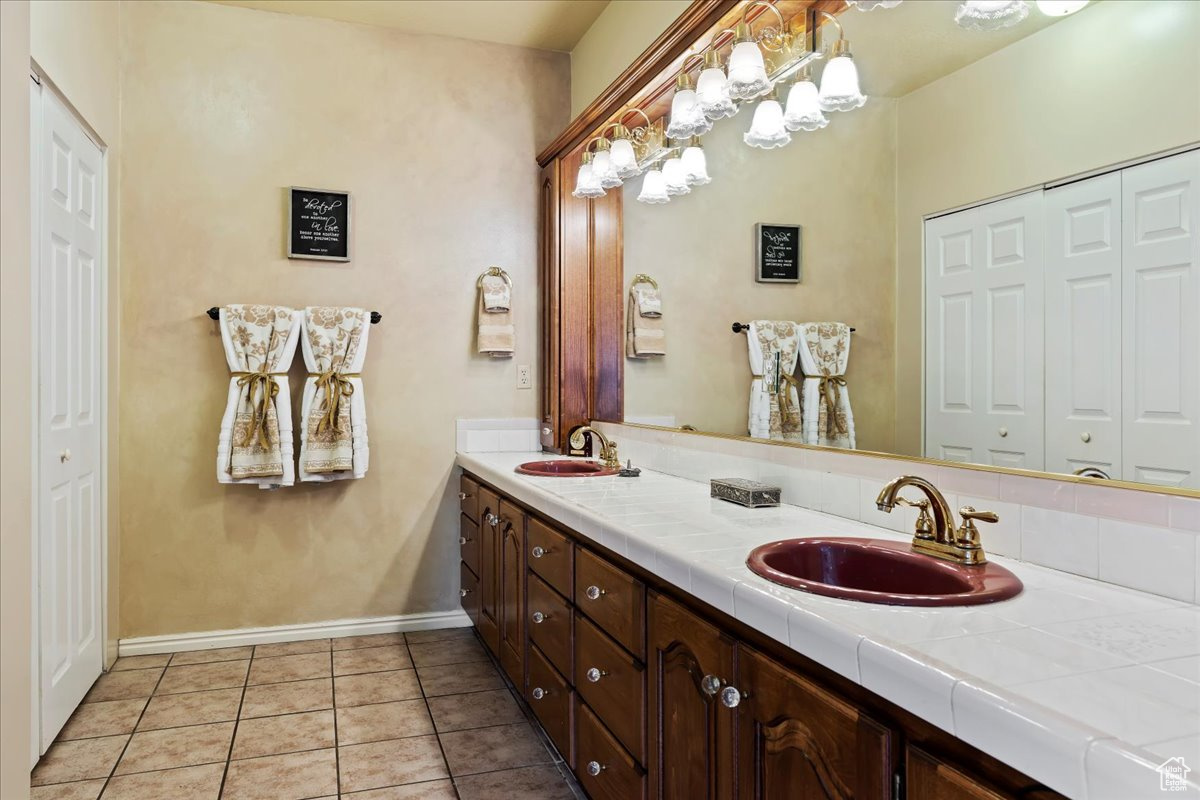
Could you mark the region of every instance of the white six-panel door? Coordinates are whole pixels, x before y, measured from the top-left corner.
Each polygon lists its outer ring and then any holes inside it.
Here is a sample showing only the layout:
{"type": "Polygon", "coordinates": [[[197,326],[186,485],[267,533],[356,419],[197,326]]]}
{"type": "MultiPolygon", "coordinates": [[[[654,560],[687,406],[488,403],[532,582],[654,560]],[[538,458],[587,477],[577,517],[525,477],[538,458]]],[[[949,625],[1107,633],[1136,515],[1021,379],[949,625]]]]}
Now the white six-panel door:
{"type": "Polygon", "coordinates": [[[40,725],[42,749],[47,748],[101,671],[103,656],[101,575],[102,559],[101,411],[100,394],[103,377],[100,345],[103,314],[101,303],[103,157],[101,151],[53,92],[43,88],[33,146],[35,161],[34,203],[38,214],[36,249],[38,261],[38,586],[40,725]]]}
{"type": "Polygon", "coordinates": [[[1200,152],[1193,151],[1122,170],[1123,228],[1123,382],[1124,432],[1123,477],[1127,480],[1200,489],[1200,152]]]}
{"type": "Polygon", "coordinates": [[[1043,469],[1043,373],[1042,192],[1036,191],[926,222],[926,456],[950,460],[1035,469],[1043,469]]]}
{"type": "Polygon", "coordinates": [[[1121,174],[1116,172],[1045,191],[1046,373],[1046,470],[1068,474],[1087,466],[1098,468],[1113,478],[1122,477],[1121,356],[1122,300],[1121,174]]]}

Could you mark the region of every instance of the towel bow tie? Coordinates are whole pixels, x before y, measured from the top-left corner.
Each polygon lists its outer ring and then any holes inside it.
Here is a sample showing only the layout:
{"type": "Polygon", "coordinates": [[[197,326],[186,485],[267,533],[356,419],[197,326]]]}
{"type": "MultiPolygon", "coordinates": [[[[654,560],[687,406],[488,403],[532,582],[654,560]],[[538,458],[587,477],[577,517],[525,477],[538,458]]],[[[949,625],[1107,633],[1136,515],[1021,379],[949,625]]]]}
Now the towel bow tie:
{"type": "Polygon", "coordinates": [[[309,373],[309,377],[316,378],[315,385],[318,391],[324,390],[325,396],[321,410],[322,415],[317,424],[317,434],[327,426],[336,431],[341,431],[339,416],[340,403],[343,397],[348,398],[354,394],[354,386],[349,379],[361,377],[361,373],[342,373],[334,368],[322,373],[309,373]]]}
{"type": "Polygon", "coordinates": [[[248,448],[256,437],[259,445],[266,450],[270,447],[267,425],[267,417],[270,409],[269,404],[278,394],[280,388],[274,377],[287,375],[287,372],[269,372],[265,365],[258,371],[235,371],[231,375],[238,378],[237,385],[244,388],[248,387],[247,401],[252,409],[252,422],[241,445],[248,448]]]}
{"type": "Polygon", "coordinates": [[[829,438],[833,438],[835,434],[846,434],[848,431],[844,415],[836,414],[839,407],[839,396],[838,387],[845,387],[848,383],[843,375],[823,375],[819,377],[818,396],[823,396],[827,403],[826,434],[829,438]]]}

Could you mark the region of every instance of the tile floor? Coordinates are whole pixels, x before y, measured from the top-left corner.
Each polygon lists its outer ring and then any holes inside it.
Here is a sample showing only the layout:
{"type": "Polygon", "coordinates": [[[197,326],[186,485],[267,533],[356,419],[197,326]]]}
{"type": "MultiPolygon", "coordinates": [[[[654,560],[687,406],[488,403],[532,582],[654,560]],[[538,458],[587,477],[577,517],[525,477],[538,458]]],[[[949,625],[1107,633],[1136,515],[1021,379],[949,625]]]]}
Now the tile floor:
{"type": "Polygon", "coordinates": [[[122,658],[97,681],[32,774],[32,800],[372,800],[509,800],[579,800],[583,795],[471,628],[401,633],[122,658]]]}

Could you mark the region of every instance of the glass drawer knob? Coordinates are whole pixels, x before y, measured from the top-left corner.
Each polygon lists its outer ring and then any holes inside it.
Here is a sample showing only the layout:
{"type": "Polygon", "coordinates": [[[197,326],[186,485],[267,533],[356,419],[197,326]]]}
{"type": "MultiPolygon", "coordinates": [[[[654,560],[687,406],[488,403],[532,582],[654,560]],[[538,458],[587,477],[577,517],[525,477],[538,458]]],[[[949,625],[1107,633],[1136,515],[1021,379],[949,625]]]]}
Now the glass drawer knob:
{"type": "Polygon", "coordinates": [[[532,615],[532,621],[536,624],[540,624],[546,619],[546,615],[542,612],[536,610],[532,615]]]}
{"type": "Polygon", "coordinates": [[[738,706],[742,699],[742,694],[736,687],[728,686],[722,690],[720,695],[722,704],[728,708],[734,708],[738,706]]]}
{"type": "Polygon", "coordinates": [[[542,558],[546,554],[546,550],[540,546],[536,546],[531,550],[531,555],[535,558],[542,558]]]}
{"type": "Polygon", "coordinates": [[[459,491],[458,494],[458,499],[461,501],[468,499],[471,495],[467,493],[459,491]]]}
{"type": "Polygon", "coordinates": [[[540,700],[544,698],[548,693],[548,692],[540,687],[537,687],[532,690],[531,695],[534,700],[540,700]]]}
{"type": "Polygon", "coordinates": [[[586,767],[588,774],[592,776],[598,776],[605,768],[605,766],[596,761],[589,761],[586,767]]]}
{"type": "Polygon", "coordinates": [[[701,687],[703,692],[707,695],[712,696],[717,694],[721,687],[721,681],[716,675],[708,674],[703,677],[701,681],[701,687]]]}
{"type": "Polygon", "coordinates": [[[470,589],[462,588],[464,589],[460,589],[460,597],[465,597],[470,593],[470,589]]]}
{"type": "Polygon", "coordinates": [[[597,600],[607,592],[594,585],[590,585],[586,589],[585,593],[587,598],[591,600],[597,600]]]}
{"type": "Polygon", "coordinates": [[[471,541],[470,539],[466,537],[461,536],[460,535],[459,540],[460,545],[464,545],[471,541]]]}
{"type": "Polygon", "coordinates": [[[603,676],[610,674],[606,671],[594,667],[588,669],[586,673],[586,678],[591,682],[598,683],[603,676]]]}

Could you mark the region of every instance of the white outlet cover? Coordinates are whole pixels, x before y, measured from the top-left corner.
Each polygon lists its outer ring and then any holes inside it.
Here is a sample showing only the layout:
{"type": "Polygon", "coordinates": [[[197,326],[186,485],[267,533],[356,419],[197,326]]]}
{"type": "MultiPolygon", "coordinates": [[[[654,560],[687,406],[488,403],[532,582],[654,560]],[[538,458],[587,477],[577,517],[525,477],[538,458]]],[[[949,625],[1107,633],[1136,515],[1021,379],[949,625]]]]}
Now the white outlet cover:
{"type": "Polygon", "coordinates": [[[528,365],[519,365],[517,368],[517,389],[530,389],[532,386],[531,367],[528,365]]]}

